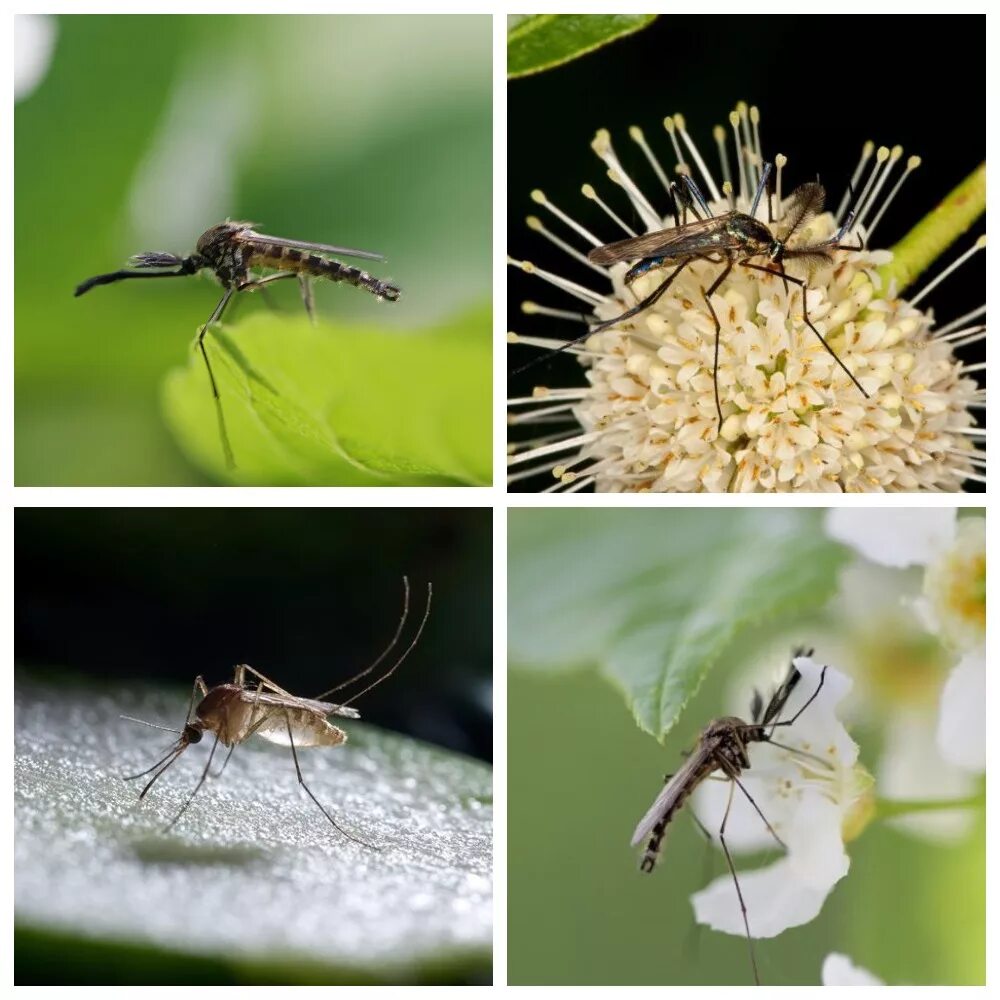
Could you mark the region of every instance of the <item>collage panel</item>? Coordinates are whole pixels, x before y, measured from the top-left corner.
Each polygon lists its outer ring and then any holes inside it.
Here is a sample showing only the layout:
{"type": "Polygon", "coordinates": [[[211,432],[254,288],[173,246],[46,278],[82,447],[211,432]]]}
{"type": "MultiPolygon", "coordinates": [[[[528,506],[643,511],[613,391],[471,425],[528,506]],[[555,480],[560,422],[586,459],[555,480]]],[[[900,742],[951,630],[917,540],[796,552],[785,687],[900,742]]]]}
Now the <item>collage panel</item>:
{"type": "Polygon", "coordinates": [[[520,509],[510,510],[508,524],[508,980],[511,985],[981,985],[985,982],[986,806],[985,512],[971,509],[520,509]]]}
{"type": "Polygon", "coordinates": [[[867,19],[842,16],[748,16],[523,16],[508,33],[508,484],[516,492],[822,492],[979,492],[985,485],[985,175],[984,151],[985,83],[982,16],[907,18],[908,37],[917,50],[936,52],[935,73],[907,75],[905,99],[884,103],[837,99],[838,87],[860,74],[843,60],[866,30],[867,19]],[[962,99],[949,108],[947,149],[932,138],[942,76],[962,99]],[[819,42],[825,70],[806,86],[801,79],[819,42]]]}
{"type": "Polygon", "coordinates": [[[486,486],[492,479],[492,19],[489,15],[411,16],[154,15],[20,16],[17,43],[22,53],[15,108],[16,484],[20,486],[486,486]]]}
{"type": "Polygon", "coordinates": [[[492,981],[492,512],[488,509],[21,508],[16,515],[16,597],[14,685],[15,977],[19,985],[482,984],[492,981]]]}

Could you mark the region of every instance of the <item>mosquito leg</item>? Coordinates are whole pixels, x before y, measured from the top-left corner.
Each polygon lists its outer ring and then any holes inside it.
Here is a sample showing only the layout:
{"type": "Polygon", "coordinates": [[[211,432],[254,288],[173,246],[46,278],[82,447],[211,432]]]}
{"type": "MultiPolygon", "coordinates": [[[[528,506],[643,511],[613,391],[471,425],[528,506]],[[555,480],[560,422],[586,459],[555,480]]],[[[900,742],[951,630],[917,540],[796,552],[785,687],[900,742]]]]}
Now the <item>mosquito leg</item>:
{"type": "Polygon", "coordinates": [[[733,266],[731,259],[726,266],[707,291],[702,288],[702,293],[714,322],[715,330],[713,373],[713,381],[714,395],[718,419],[718,427],[717,434],[721,434],[723,420],[718,383],[718,368],[721,327],[718,317],[711,302],[710,297],[728,276],[733,266]]]}
{"type": "Polygon", "coordinates": [[[229,470],[236,467],[226,429],[220,395],[204,342],[205,336],[209,327],[220,320],[225,309],[235,291],[235,287],[229,286],[226,290],[206,324],[200,329],[197,339],[197,344],[203,358],[209,377],[215,406],[226,466],[229,470]]]}
{"type": "Polygon", "coordinates": [[[225,770],[236,746],[235,742],[229,749],[221,767],[218,772],[217,772],[208,776],[214,780],[220,778],[225,770]]]}
{"type": "MultiPolygon", "coordinates": [[[[738,786],[759,816],[774,839],[782,848],[787,850],[787,846],[784,842],[777,834],[770,823],[764,815],[746,788],[740,780],[736,772],[728,763],[723,768],[727,773],[734,784],[738,786]]],[[[730,801],[733,795],[730,794],[730,801]]]]}
{"type": "Polygon", "coordinates": [[[793,754],[804,757],[820,764],[827,770],[832,770],[831,765],[819,756],[797,748],[777,742],[769,738],[766,742],[773,746],[793,754]]]}
{"type": "Polygon", "coordinates": [[[761,984],[758,972],[753,942],[749,928],[747,910],[744,902],[735,867],[725,840],[725,830],[732,804],[734,786],[730,784],[730,791],[726,808],[718,834],[720,843],[733,879],[743,919],[755,983],[759,987],[761,984]]]}
{"type": "Polygon", "coordinates": [[[819,683],[816,689],[810,697],[800,709],[795,714],[792,718],[786,721],[773,723],[769,726],[772,730],[780,726],[790,726],[795,722],[816,698],[819,694],[824,684],[827,666],[823,666],[819,683]]]}
{"type": "Polygon", "coordinates": [[[191,714],[194,707],[195,695],[199,692],[203,698],[207,693],[207,687],[202,676],[199,675],[195,678],[185,718],[185,725],[189,724],[191,720],[191,714]]]}
{"type": "Polygon", "coordinates": [[[298,275],[300,290],[304,306],[311,323],[315,324],[316,320],[315,315],[314,298],[312,284],[307,276],[300,274],[298,275]]]}
{"type": "Polygon", "coordinates": [[[164,833],[168,832],[177,822],[181,817],[188,807],[208,776],[214,754],[219,742],[219,736],[215,737],[207,762],[200,778],[194,789],[190,794],[180,810],[163,830],[164,833]]]}
{"type": "Polygon", "coordinates": [[[687,258],[652,292],[633,307],[613,319],[596,324],[588,329],[588,335],[600,332],[640,313],[652,306],[667,290],[680,273],[694,258],[687,258]]]}
{"type": "Polygon", "coordinates": [[[335,829],[350,840],[374,850],[380,850],[380,848],[352,835],[339,825],[306,785],[300,767],[294,742],[290,718],[286,710],[285,718],[289,741],[297,776],[298,782],[319,809],[335,829]]]}
{"type": "Polygon", "coordinates": [[[803,303],[803,317],[806,324],[818,339],[825,349],[849,378],[866,399],[870,397],[869,393],[863,388],[858,380],[830,346],[824,337],[813,324],[808,314],[806,298],[807,286],[805,281],[788,275],[782,270],[778,270],[741,261],[742,266],[765,273],[774,274],[780,277],[785,281],[794,283],[801,288],[803,303]]]}

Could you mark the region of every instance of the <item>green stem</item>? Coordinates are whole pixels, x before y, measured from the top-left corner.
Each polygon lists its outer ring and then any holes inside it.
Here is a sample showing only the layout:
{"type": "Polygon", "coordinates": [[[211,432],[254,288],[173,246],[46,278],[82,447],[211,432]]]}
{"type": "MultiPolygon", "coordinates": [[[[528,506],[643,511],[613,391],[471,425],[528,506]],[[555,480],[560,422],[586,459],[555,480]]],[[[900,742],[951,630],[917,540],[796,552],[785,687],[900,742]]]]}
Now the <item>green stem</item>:
{"type": "Polygon", "coordinates": [[[919,222],[892,248],[893,260],[878,270],[886,288],[890,280],[895,279],[897,295],[905,289],[957,239],[971,227],[985,210],[986,188],[986,170],[984,162],[955,188],[941,203],[919,222]]]}
{"type": "Polygon", "coordinates": [[[981,794],[963,798],[955,799],[920,800],[893,800],[879,799],[876,803],[876,817],[882,819],[888,819],[911,813],[943,811],[972,808],[985,808],[985,795],[981,794]]]}

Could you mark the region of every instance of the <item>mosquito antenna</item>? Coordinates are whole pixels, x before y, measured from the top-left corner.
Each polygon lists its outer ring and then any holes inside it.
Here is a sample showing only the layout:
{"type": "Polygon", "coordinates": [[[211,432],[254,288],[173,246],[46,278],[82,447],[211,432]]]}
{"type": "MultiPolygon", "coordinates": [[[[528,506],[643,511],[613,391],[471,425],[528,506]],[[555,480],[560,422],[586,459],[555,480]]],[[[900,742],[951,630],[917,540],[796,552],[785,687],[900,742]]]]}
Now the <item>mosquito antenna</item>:
{"type": "Polygon", "coordinates": [[[182,731],[167,727],[155,724],[133,717],[126,715],[121,715],[120,718],[126,720],[141,724],[155,729],[180,734],[182,731]]]}
{"type": "Polygon", "coordinates": [[[348,705],[380,684],[391,676],[415,647],[421,636],[429,616],[432,600],[432,584],[428,581],[427,590],[427,601],[424,614],[417,631],[411,642],[398,658],[391,668],[382,676],[352,696],[343,703],[342,707],[348,705]]]}
{"type": "Polygon", "coordinates": [[[371,673],[386,657],[396,645],[400,637],[407,619],[409,610],[410,590],[408,578],[405,574],[403,578],[404,594],[403,610],[395,633],[390,643],[372,664],[357,674],[317,696],[312,700],[321,701],[328,696],[352,684],[371,673]]]}
{"type": "Polygon", "coordinates": [[[767,185],[768,179],[772,170],[772,164],[768,161],[764,166],[750,210],[748,214],[755,219],[758,206],[763,193],[767,185]]]}

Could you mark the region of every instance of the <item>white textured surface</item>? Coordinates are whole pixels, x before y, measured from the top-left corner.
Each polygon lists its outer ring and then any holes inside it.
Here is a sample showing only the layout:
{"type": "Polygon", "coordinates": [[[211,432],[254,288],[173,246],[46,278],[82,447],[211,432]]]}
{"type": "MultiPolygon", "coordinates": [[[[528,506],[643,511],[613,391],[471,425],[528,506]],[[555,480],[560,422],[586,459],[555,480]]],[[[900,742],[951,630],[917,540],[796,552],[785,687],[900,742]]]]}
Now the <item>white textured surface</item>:
{"type": "Polygon", "coordinates": [[[237,748],[223,778],[207,783],[172,832],[161,832],[195,784],[210,750],[209,739],[187,750],[140,804],[136,801],[142,782],[125,782],[119,776],[148,768],[170,743],[171,735],[119,719],[120,712],[179,728],[187,701],[181,696],[136,687],[100,695],[79,688],[60,689],[26,681],[16,684],[15,771],[15,906],[19,924],[243,960],[317,963],[382,979],[404,978],[429,963],[439,969],[454,961],[471,974],[488,972],[492,929],[492,772],[485,765],[357,723],[350,723],[348,745],[303,751],[299,754],[306,782],[343,827],[383,848],[376,852],[340,837],[298,787],[289,751],[253,740],[237,748]]]}

